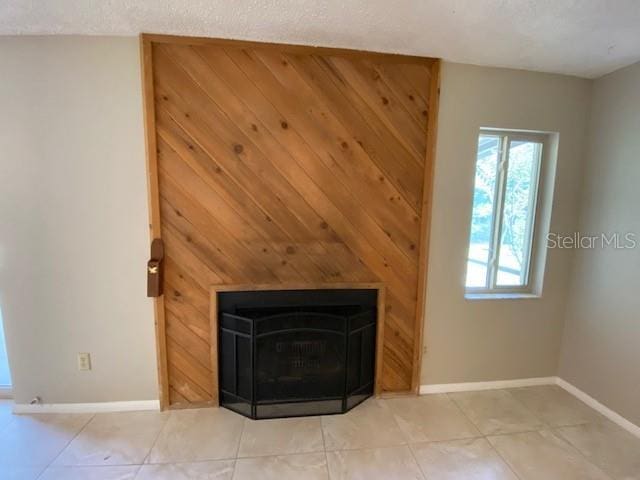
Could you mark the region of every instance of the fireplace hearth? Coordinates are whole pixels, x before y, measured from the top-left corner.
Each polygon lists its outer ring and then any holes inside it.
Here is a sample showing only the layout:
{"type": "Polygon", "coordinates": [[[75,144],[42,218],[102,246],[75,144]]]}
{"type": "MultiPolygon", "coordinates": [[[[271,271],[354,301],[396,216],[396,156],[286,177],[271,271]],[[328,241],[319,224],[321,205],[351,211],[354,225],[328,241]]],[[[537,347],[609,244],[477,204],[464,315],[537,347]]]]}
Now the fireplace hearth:
{"type": "Polygon", "coordinates": [[[254,419],[344,413],[374,393],[377,309],[377,289],[319,289],[315,290],[274,290],[218,292],[219,398],[222,406],[254,419]]]}

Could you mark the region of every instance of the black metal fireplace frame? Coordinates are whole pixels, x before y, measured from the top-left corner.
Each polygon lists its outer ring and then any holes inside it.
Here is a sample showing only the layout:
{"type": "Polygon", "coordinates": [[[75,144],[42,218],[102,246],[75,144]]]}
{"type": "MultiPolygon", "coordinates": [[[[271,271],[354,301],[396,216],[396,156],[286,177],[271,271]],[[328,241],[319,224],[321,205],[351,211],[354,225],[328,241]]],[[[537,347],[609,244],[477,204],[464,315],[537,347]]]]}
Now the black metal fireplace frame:
{"type": "MultiPolygon", "coordinates": [[[[220,404],[250,418],[271,418],[325,414],[344,413],[374,394],[378,393],[377,384],[380,358],[378,344],[382,340],[379,336],[382,327],[380,307],[384,304],[384,287],[378,283],[348,286],[326,286],[310,288],[291,288],[278,286],[244,290],[240,287],[221,288],[212,292],[216,299],[212,307],[216,308],[214,315],[217,320],[218,364],[219,369],[218,380],[220,404]],[[338,290],[357,297],[358,293],[373,296],[373,301],[367,300],[374,313],[367,312],[368,317],[360,312],[346,318],[343,331],[339,332],[335,329],[314,329],[321,331],[342,336],[344,343],[344,387],[340,396],[302,398],[268,401],[263,399],[257,400],[257,373],[256,356],[258,338],[262,336],[287,333],[287,329],[259,334],[257,324],[268,317],[250,318],[229,312],[229,301],[224,299],[232,298],[231,302],[237,302],[240,295],[254,296],[280,292],[293,292],[322,297],[323,292],[339,293],[338,290]],[[236,376],[233,392],[225,390],[222,383],[222,350],[221,346],[223,331],[234,336],[233,360],[234,366],[238,366],[237,353],[237,336],[250,340],[251,384],[250,395],[240,395],[236,376]],[[364,329],[368,329],[367,335],[373,335],[373,368],[370,381],[353,390],[349,390],[347,385],[349,374],[348,367],[350,344],[359,333],[359,339],[363,343],[364,329]],[[230,320],[238,323],[228,329],[230,320]],[[358,325],[357,318],[361,314],[363,319],[358,325]],[[232,295],[221,298],[224,293],[232,295]]],[[[362,380],[361,367],[358,374],[362,380]]],[[[305,329],[296,327],[296,332],[305,329]]]]}

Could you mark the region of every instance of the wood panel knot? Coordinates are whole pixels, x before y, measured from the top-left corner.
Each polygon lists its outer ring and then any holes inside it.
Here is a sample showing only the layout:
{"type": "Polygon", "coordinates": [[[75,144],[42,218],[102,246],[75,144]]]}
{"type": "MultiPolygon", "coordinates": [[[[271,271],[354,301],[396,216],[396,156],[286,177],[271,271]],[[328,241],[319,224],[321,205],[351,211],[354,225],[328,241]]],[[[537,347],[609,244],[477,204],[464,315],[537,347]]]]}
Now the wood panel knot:
{"type": "Polygon", "coordinates": [[[240,154],[243,152],[244,148],[241,144],[235,144],[233,147],[233,149],[236,154],[240,154]]]}

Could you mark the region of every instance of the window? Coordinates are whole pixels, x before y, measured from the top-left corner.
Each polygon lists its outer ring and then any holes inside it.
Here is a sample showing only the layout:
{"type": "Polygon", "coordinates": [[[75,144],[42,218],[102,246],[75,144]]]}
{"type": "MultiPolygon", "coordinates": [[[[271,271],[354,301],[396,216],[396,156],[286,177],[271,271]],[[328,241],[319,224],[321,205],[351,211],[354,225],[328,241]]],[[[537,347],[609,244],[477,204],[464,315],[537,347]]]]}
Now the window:
{"type": "Polygon", "coordinates": [[[532,293],[531,271],[539,181],[546,135],[512,131],[481,130],[478,140],[471,227],[466,276],[466,293],[532,293]]]}

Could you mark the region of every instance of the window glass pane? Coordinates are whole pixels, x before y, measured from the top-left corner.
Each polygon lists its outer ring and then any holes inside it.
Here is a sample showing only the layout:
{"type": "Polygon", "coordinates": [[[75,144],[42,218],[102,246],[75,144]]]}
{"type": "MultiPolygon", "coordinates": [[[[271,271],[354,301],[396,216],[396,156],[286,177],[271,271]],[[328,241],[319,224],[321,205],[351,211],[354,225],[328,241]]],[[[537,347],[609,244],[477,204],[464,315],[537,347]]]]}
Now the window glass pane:
{"type": "Polygon", "coordinates": [[[537,186],[538,169],[542,146],[540,143],[525,141],[511,141],[509,145],[508,160],[508,169],[504,193],[504,202],[498,267],[496,285],[501,286],[523,286],[527,284],[527,280],[530,256],[532,232],[537,186]]]}
{"type": "Polygon", "coordinates": [[[466,287],[487,287],[487,275],[492,234],[492,227],[496,189],[496,179],[498,166],[500,145],[501,140],[499,136],[479,135],[474,191],[471,230],[467,267],[466,282],[466,287]]]}

